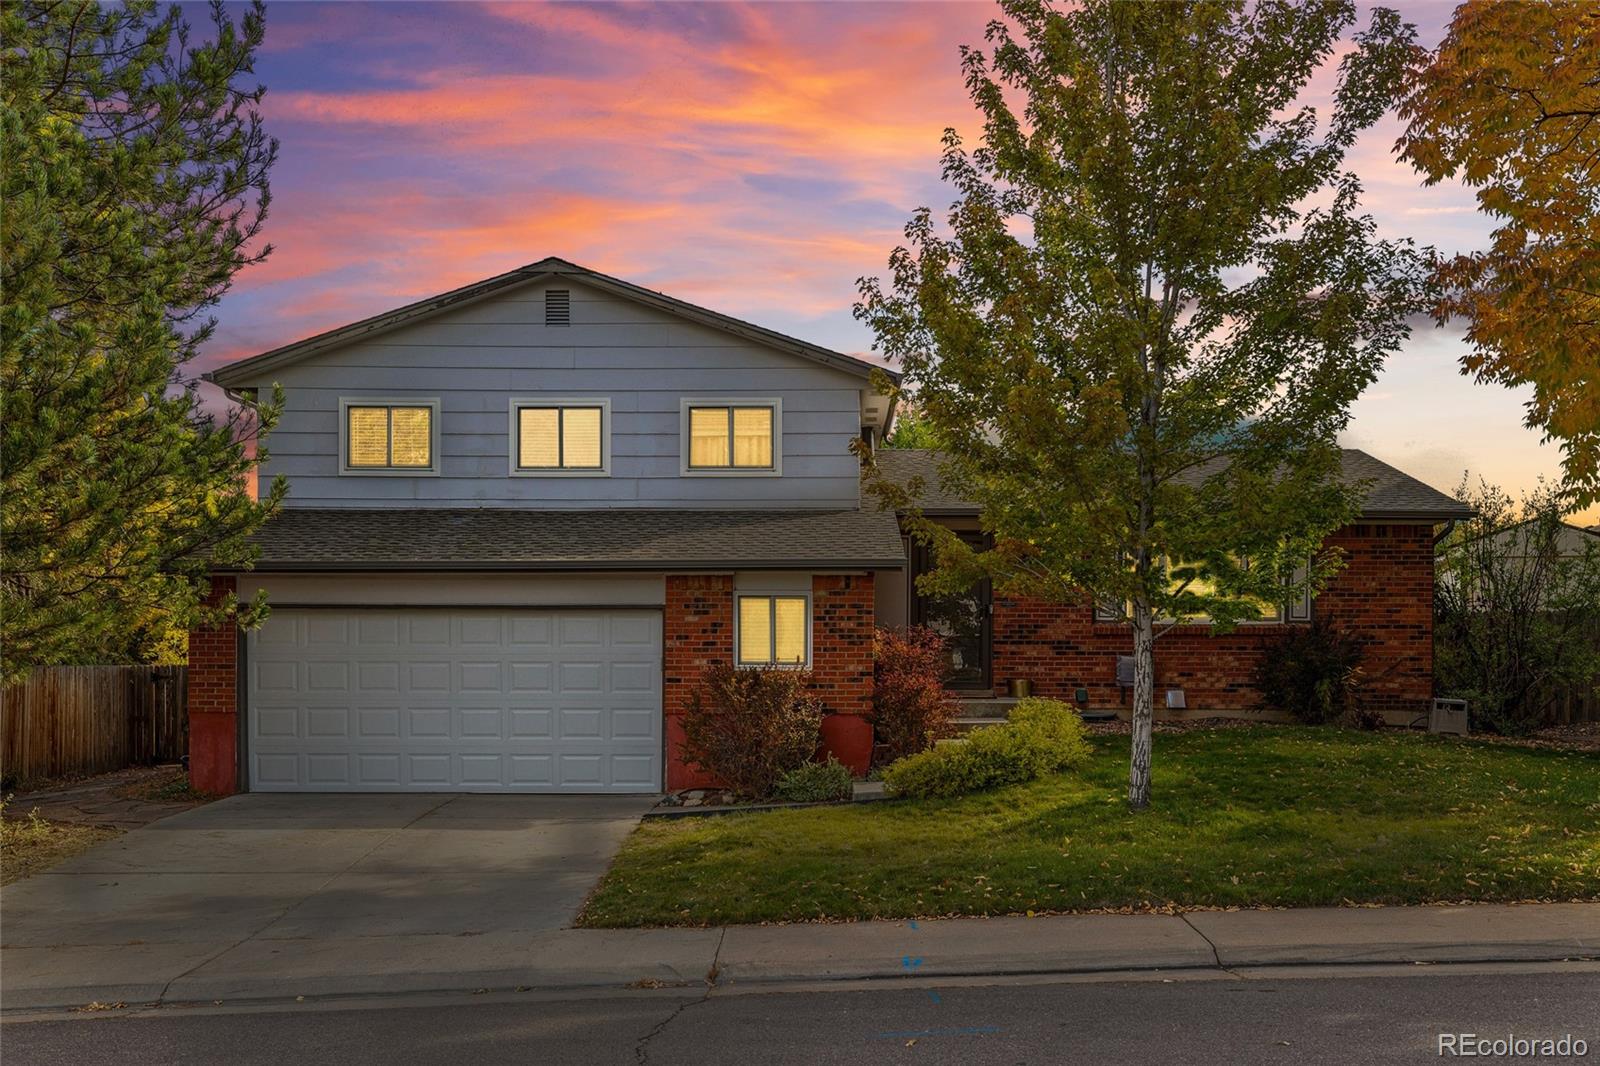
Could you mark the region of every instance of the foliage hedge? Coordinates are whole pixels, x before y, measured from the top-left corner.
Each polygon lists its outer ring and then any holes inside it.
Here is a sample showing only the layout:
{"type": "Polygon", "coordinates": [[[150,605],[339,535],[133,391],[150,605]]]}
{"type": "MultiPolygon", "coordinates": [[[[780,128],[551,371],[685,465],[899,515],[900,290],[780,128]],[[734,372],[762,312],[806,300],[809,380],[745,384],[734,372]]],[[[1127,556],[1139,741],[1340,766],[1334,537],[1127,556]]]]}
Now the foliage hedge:
{"type": "Polygon", "coordinates": [[[1021,701],[1012,711],[1006,724],[979,728],[963,740],[946,741],[929,750],[900,759],[886,768],[883,777],[890,794],[908,798],[948,797],[1025,781],[1081,765],[1091,754],[1081,718],[1072,707],[1060,701],[1034,698],[1021,701]]]}
{"type": "Polygon", "coordinates": [[[769,799],[784,775],[810,764],[820,747],[823,706],[808,690],[809,672],[778,667],[737,668],[728,663],[706,666],[698,686],[686,702],[681,722],[684,731],[683,762],[701,767],[744,798],[769,799]]]}

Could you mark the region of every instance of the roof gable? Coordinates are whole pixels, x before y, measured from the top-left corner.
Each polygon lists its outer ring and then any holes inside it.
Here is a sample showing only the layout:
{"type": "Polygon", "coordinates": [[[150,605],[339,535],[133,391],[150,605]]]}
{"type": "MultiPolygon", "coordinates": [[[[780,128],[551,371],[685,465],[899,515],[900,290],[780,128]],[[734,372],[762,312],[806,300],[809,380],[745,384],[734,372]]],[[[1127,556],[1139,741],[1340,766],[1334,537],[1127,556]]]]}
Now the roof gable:
{"type": "Polygon", "coordinates": [[[518,287],[542,281],[563,279],[585,284],[610,295],[792,355],[866,379],[881,366],[770,330],[550,256],[537,262],[234,362],[204,375],[205,379],[227,388],[240,386],[261,375],[314,357],[326,351],[413,324],[518,287]]]}

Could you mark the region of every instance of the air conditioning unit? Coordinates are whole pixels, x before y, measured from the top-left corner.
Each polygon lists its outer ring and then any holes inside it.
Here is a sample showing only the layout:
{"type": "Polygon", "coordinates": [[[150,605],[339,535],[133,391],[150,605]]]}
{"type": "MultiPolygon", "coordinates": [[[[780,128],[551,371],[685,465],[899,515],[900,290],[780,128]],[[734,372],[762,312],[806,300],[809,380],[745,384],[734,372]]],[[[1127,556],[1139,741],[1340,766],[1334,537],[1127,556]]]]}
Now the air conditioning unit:
{"type": "Polygon", "coordinates": [[[1465,735],[1469,734],[1467,701],[1462,699],[1437,698],[1433,700],[1428,727],[1430,733],[1465,735]]]}

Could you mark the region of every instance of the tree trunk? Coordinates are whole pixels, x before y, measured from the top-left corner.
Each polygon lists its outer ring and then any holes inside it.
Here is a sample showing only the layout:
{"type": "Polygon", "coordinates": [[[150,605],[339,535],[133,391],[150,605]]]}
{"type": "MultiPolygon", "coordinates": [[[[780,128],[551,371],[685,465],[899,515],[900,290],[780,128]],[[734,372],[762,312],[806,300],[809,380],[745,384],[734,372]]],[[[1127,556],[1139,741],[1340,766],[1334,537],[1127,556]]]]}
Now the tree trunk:
{"type": "Polygon", "coordinates": [[[1128,802],[1130,809],[1141,810],[1149,806],[1151,789],[1150,776],[1152,753],[1154,672],[1153,656],[1154,632],[1151,605],[1136,600],[1133,606],[1134,668],[1131,732],[1131,748],[1128,802]]]}

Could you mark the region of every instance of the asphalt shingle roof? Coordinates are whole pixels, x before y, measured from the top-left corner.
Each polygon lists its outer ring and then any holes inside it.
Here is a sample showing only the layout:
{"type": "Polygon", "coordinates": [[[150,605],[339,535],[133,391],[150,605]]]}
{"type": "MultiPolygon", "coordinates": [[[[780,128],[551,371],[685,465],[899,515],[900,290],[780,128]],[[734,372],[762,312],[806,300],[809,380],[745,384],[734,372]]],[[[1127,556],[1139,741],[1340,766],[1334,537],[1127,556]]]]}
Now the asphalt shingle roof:
{"type": "Polygon", "coordinates": [[[286,508],[270,519],[253,538],[261,550],[256,570],[433,569],[704,569],[805,567],[898,568],[904,565],[904,551],[895,515],[868,510],[715,511],[642,509],[572,510],[401,508],[286,508]]]}
{"type": "MultiPolygon", "coordinates": [[[[1472,512],[1468,507],[1448,495],[1357,449],[1344,449],[1342,468],[1346,480],[1368,482],[1363,517],[1414,518],[1439,520],[1468,517],[1472,512]]],[[[925,514],[976,513],[975,505],[944,489],[939,476],[939,454],[930,450],[884,448],[875,453],[879,468],[892,481],[904,485],[914,477],[922,477],[924,484],[921,506],[925,514]]]]}

